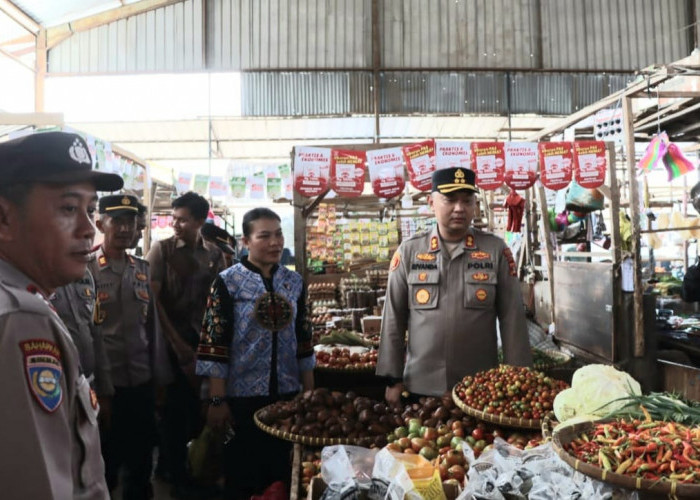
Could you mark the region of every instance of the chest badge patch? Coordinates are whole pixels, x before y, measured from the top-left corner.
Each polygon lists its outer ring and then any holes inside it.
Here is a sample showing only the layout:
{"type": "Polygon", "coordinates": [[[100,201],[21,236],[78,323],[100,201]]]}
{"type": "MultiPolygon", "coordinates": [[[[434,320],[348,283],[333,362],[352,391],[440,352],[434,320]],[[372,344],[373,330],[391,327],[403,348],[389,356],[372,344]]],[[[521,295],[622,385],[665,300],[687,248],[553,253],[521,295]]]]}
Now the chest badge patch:
{"type": "Polygon", "coordinates": [[[148,291],[144,289],[138,289],[137,291],[137,295],[143,300],[149,300],[150,297],[148,291]]]}
{"type": "Polygon", "coordinates": [[[482,302],[486,300],[488,296],[488,292],[484,289],[478,289],[475,293],[476,299],[482,302]]]}
{"type": "Polygon", "coordinates": [[[59,348],[55,343],[42,339],[22,341],[19,345],[24,357],[25,372],[27,377],[30,392],[42,409],[49,413],[52,413],[61,405],[63,393],[60,383],[62,374],[61,355],[59,348]]]}
{"type": "Polygon", "coordinates": [[[472,274],[472,279],[476,280],[477,281],[486,281],[489,279],[489,275],[486,273],[482,272],[479,272],[472,274]]]}
{"type": "Polygon", "coordinates": [[[430,298],[430,293],[428,290],[424,289],[420,289],[416,292],[415,296],[416,302],[419,304],[425,304],[429,302],[430,298]]]}
{"type": "Polygon", "coordinates": [[[430,242],[430,250],[433,251],[438,250],[439,247],[438,238],[437,236],[432,236],[430,242]]]}
{"type": "Polygon", "coordinates": [[[282,296],[276,293],[271,293],[267,292],[258,299],[255,305],[255,318],[260,325],[271,331],[279,331],[285,328],[291,323],[293,311],[290,303],[282,296]]]}
{"type": "Polygon", "coordinates": [[[144,273],[139,273],[136,273],[136,279],[140,281],[147,281],[147,275],[144,273]]]}
{"type": "Polygon", "coordinates": [[[108,300],[109,299],[109,295],[107,292],[101,291],[99,292],[98,293],[98,299],[100,302],[104,302],[108,300]]]}
{"type": "Polygon", "coordinates": [[[427,277],[427,273],[426,273],[423,272],[418,274],[418,280],[422,282],[426,281],[427,277]]]}
{"type": "Polygon", "coordinates": [[[420,253],[416,255],[416,259],[422,261],[427,262],[431,262],[436,260],[436,255],[429,253],[420,253]]]}
{"type": "Polygon", "coordinates": [[[394,271],[400,264],[401,258],[400,260],[400,255],[398,250],[396,250],[392,258],[390,265],[389,271],[394,271]]]}
{"type": "Polygon", "coordinates": [[[479,251],[473,251],[475,252],[471,252],[470,257],[475,260],[490,260],[491,258],[491,254],[487,252],[479,251]]]}
{"type": "Polygon", "coordinates": [[[98,259],[98,263],[101,268],[106,266],[107,264],[107,260],[105,256],[104,255],[100,255],[98,259]]]}

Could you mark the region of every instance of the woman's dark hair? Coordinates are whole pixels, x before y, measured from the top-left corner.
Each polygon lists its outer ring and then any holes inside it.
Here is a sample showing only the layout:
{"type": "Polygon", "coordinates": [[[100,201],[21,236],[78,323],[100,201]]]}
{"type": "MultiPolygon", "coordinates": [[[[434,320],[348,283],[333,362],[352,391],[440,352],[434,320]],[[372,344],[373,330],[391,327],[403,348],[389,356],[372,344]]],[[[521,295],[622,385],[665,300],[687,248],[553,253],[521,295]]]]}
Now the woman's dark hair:
{"type": "Polygon", "coordinates": [[[280,217],[275,212],[270,209],[262,207],[259,207],[246,212],[243,217],[242,224],[243,235],[248,238],[252,230],[252,223],[257,220],[262,219],[272,219],[281,222],[280,217]]]}
{"type": "Polygon", "coordinates": [[[209,212],[210,206],[207,200],[197,193],[190,191],[175,199],[172,203],[172,208],[188,208],[193,218],[197,220],[205,220],[209,212]]]}

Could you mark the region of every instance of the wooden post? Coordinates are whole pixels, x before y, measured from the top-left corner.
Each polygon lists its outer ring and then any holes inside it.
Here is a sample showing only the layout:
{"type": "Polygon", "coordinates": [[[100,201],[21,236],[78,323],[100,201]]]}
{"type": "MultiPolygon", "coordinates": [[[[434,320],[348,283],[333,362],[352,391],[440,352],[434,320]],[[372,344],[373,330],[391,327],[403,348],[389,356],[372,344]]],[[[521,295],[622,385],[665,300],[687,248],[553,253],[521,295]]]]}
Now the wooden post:
{"type": "Polygon", "coordinates": [[[544,187],[540,184],[538,187],[538,197],[540,208],[541,222],[545,237],[545,245],[550,293],[551,315],[551,322],[555,323],[555,304],[553,270],[554,259],[552,246],[551,233],[551,229],[549,225],[549,218],[545,192],[544,187]]]}
{"type": "Polygon", "coordinates": [[[616,274],[619,278],[622,251],[621,250],[622,243],[620,233],[620,221],[619,208],[620,192],[616,172],[616,160],[614,143],[606,143],[610,168],[609,167],[610,183],[610,199],[611,221],[612,226],[611,231],[611,248],[613,256],[613,261],[616,268],[616,274]]]}
{"type": "Polygon", "coordinates": [[[623,102],[624,127],[626,138],[627,168],[630,192],[630,214],[632,226],[632,245],[634,269],[634,316],[633,321],[634,357],[642,357],[645,351],[644,332],[642,275],[641,270],[642,266],[641,257],[641,236],[639,202],[640,202],[636,171],[634,127],[634,121],[631,97],[624,97],[623,102]]]}

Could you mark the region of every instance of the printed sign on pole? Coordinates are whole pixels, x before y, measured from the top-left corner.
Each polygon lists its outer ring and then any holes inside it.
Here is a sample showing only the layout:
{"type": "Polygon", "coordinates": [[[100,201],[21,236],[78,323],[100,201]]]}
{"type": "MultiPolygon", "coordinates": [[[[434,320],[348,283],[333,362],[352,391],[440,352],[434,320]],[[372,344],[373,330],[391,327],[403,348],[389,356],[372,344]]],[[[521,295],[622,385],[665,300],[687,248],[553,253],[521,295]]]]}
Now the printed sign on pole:
{"type": "Polygon", "coordinates": [[[523,142],[509,142],[505,144],[505,183],[514,190],[522,190],[530,188],[535,182],[537,177],[538,157],[538,148],[537,143],[523,142]]]}
{"type": "Polygon", "coordinates": [[[319,195],[327,190],[329,178],[331,158],[331,149],[326,148],[308,147],[295,147],[294,175],[294,187],[297,192],[304,196],[309,197],[319,195]]]}
{"type": "Polygon", "coordinates": [[[430,190],[432,173],[436,169],[435,162],[435,145],[433,140],[429,140],[418,143],[401,147],[404,155],[411,184],[417,189],[424,191],[430,190]]]}
{"type": "Polygon", "coordinates": [[[364,187],[366,154],[364,151],[338,150],[333,149],[332,155],[330,179],[331,187],[336,193],[342,197],[356,197],[362,194],[364,187]]]}
{"type": "Polygon", "coordinates": [[[568,186],[572,178],[572,144],[569,142],[540,142],[538,146],[540,157],[540,176],[542,184],[547,188],[555,191],[560,190],[568,186]]]}
{"type": "Polygon", "coordinates": [[[477,186],[485,190],[492,190],[496,189],[502,185],[504,181],[505,171],[505,160],[504,143],[500,142],[471,142],[471,163],[476,175],[476,182],[477,186]]]}
{"type": "Polygon", "coordinates": [[[574,143],[574,173],[576,182],[583,187],[592,189],[602,186],[605,180],[607,167],[606,150],[605,143],[601,141],[578,141],[574,143]]]}
{"type": "Polygon", "coordinates": [[[367,151],[367,161],[373,192],[379,197],[388,199],[396,196],[402,193],[405,185],[403,165],[403,154],[401,148],[397,147],[377,150],[367,151]]]}

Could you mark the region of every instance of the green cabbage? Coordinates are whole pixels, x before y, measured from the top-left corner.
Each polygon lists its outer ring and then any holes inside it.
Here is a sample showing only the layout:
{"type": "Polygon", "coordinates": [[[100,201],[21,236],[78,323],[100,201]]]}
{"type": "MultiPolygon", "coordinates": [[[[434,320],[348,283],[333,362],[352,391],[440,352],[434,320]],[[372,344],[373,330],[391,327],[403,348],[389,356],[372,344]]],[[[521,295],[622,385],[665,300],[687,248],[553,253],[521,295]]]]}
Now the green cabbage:
{"type": "Polygon", "coordinates": [[[571,388],[562,391],[555,398],[553,405],[555,416],[560,423],[572,418],[585,416],[593,418],[603,416],[626,405],[624,401],[610,402],[631,395],[641,395],[641,385],[628,374],[609,365],[597,364],[591,364],[578,369],[573,375],[571,388]]]}

